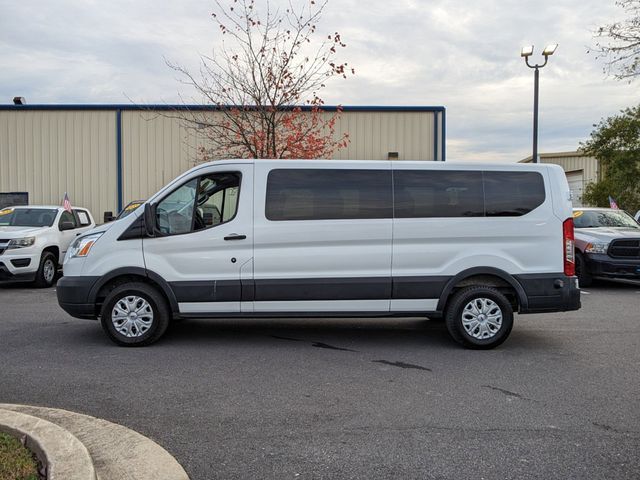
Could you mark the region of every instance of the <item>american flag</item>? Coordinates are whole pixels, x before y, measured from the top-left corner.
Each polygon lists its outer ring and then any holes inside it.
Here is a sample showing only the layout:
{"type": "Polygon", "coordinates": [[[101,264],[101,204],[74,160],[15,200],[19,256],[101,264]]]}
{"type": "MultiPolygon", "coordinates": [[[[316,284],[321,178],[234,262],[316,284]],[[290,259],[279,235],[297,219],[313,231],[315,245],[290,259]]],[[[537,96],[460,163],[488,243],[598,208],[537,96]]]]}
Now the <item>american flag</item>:
{"type": "Polygon", "coordinates": [[[619,208],[615,200],[610,196],[607,198],[609,198],[610,208],[613,209],[619,209],[619,208]]]}
{"type": "Polygon", "coordinates": [[[65,192],[63,199],[62,205],[67,212],[71,213],[72,209],[71,203],[68,196],[67,192],[65,192]]]}

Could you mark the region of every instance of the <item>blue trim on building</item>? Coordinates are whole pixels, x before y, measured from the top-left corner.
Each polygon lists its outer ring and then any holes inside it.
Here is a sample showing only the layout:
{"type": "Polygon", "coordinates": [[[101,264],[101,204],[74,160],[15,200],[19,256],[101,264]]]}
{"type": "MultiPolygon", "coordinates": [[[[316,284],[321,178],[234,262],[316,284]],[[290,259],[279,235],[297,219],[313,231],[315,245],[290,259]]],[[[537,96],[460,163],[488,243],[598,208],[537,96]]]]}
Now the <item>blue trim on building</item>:
{"type": "Polygon", "coordinates": [[[443,162],[446,161],[446,110],[442,109],[442,130],[441,134],[442,138],[442,148],[441,146],[442,153],[442,157],[441,159],[443,162]]]}
{"type": "Polygon", "coordinates": [[[437,112],[434,116],[434,148],[434,153],[433,158],[434,162],[439,160],[438,155],[438,130],[439,112],[437,112]]]}
{"type": "Polygon", "coordinates": [[[117,211],[116,215],[123,209],[123,191],[122,144],[122,119],[121,110],[117,108],[116,113],[116,162],[117,184],[117,211]]]}
{"type": "MultiPolygon", "coordinates": [[[[163,111],[206,110],[217,110],[225,107],[220,107],[212,105],[186,105],[152,104],[139,105],[133,104],[30,104],[26,105],[0,105],[0,110],[93,110],[138,111],[150,110],[163,111]]],[[[340,108],[346,112],[444,112],[446,107],[440,106],[348,106],[326,105],[320,108],[325,111],[335,111],[340,108]]],[[[304,111],[312,110],[310,106],[299,106],[304,111]]],[[[289,108],[296,108],[296,106],[290,106],[289,108]]]]}

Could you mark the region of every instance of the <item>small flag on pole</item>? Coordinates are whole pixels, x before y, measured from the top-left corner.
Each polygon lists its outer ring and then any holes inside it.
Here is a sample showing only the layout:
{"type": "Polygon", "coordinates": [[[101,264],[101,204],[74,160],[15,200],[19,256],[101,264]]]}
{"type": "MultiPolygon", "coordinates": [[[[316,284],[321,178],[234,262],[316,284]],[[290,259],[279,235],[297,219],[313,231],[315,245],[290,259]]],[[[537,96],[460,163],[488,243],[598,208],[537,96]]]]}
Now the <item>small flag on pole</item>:
{"type": "Polygon", "coordinates": [[[63,199],[62,205],[66,211],[70,213],[72,212],[72,208],[71,203],[68,196],[67,192],[65,192],[63,199]]]}
{"type": "Polygon", "coordinates": [[[610,196],[607,198],[609,198],[610,208],[613,209],[619,209],[619,208],[615,200],[610,196]]]}

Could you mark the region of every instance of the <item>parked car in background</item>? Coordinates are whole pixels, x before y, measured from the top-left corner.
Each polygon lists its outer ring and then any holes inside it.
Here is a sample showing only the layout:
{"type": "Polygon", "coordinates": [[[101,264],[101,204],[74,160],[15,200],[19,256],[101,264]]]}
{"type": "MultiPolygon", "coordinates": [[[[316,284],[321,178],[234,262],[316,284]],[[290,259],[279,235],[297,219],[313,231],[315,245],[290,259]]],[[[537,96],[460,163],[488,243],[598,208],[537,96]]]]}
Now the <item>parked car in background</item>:
{"type": "Polygon", "coordinates": [[[105,211],[104,214],[103,222],[106,223],[110,222],[124,218],[130,214],[138,208],[145,203],[145,200],[136,200],[131,202],[130,202],[119,212],[117,216],[113,216],[113,212],[109,211],[105,211]]]}
{"type": "Polygon", "coordinates": [[[640,279],[640,225],[628,214],[622,210],[602,208],[576,208],[574,212],[574,217],[576,248],[576,269],[580,284],[585,287],[590,286],[594,277],[640,279]]]}
{"type": "Polygon", "coordinates": [[[19,206],[0,209],[0,282],[33,281],[38,287],[48,287],[53,285],[56,273],[63,260],[69,246],[76,237],[95,227],[95,223],[89,211],[83,208],[74,208],[70,212],[59,206],[19,206]]]}
{"type": "Polygon", "coordinates": [[[145,200],[137,200],[131,202],[124,207],[120,212],[114,220],[118,220],[126,217],[130,214],[134,212],[135,210],[145,203],[145,200]]]}

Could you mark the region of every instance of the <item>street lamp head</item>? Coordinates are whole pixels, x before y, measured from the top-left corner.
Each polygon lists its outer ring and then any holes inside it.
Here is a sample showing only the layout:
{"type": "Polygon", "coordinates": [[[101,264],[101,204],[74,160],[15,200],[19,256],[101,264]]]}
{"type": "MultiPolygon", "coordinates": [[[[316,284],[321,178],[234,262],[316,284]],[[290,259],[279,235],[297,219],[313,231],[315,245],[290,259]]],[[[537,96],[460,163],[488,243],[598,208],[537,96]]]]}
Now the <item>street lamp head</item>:
{"type": "Polygon", "coordinates": [[[521,53],[521,57],[527,58],[533,54],[534,46],[532,45],[528,46],[526,46],[522,48],[521,53]]]}
{"type": "Polygon", "coordinates": [[[546,46],[542,53],[545,57],[552,55],[554,53],[558,46],[558,44],[550,44],[546,46]]]}

